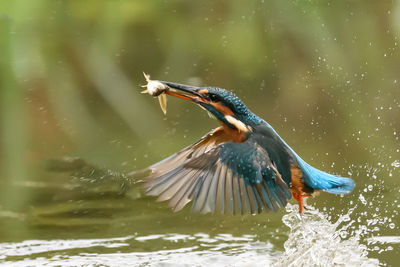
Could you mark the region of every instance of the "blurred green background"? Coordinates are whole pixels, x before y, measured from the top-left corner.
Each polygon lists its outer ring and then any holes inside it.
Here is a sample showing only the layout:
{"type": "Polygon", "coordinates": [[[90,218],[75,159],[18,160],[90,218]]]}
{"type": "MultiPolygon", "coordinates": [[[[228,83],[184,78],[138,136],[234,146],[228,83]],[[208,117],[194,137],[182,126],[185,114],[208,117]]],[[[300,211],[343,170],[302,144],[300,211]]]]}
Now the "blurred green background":
{"type": "MultiPolygon", "coordinates": [[[[382,217],[398,218],[400,109],[400,1],[302,1],[260,0],[256,1],[110,0],[94,1],[16,0],[0,1],[0,242],[45,238],[70,238],[126,235],[132,232],[209,232],[205,225],[188,225],[188,220],[224,226],[224,232],[257,233],[261,240],[270,240],[270,233],[251,228],[241,229],[235,224],[244,218],[191,215],[188,210],[173,215],[163,203],[154,204],[153,198],[143,198],[140,188],[130,190],[129,198],[120,193],[117,185],[91,188],[73,184],[68,174],[51,173],[45,170],[45,160],[67,156],[77,156],[102,168],[125,172],[145,167],[192,143],[218,124],[195,106],[169,97],[167,117],[163,115],[156,99],[139,93],[145,81],[142,72],[151,73],[151,78],[195,85],[219,86],[234,91],[252,111],[269,122],[294,150],[311,164],[323,170],[353,177],[358,187],[351,195],[341,198],[324,194],[309,203],[318,207],[335,207],[330,215],[335,216],[359,200],[360,192],[371,204],[367,206],[358,205],[359,213],[369,210],[382,217]],[[161,220],[161,229],[150,223],[161,220]]],[[[266,223],[270,232],[281,225],[281,217],[284,212],[249,218],[251,226],[266,223]]],[[[371,254],[385,261],[399,259],[398,249],[390,252],[371,254]]],[[[385,220],[378,234],[400,235],[398,228],[387,228],[385,220]]],[[[282,249],[284,237],[275,245],[282,249]]]]}

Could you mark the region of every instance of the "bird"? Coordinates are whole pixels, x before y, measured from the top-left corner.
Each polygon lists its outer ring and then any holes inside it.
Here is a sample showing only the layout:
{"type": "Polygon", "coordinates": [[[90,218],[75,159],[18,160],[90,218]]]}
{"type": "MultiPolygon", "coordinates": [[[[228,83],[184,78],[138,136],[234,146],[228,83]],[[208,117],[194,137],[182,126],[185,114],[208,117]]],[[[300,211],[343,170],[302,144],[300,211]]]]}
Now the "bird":
{"type": "Polygon", "coordinates": [[[349,194],[356,186],[352,179],[327,173],[308,164],[280,137],[270,124],[256,115],[232,92],[222,88],[214,87],[199,87],[165,81],[156,81],[162,89],[169,88],[162,92],[168,95],[189,101],[204,109],[219,122],[220,126],[212,130],[196,142],[167,158],[148,167],[150,172],[144,180],[144,187],[148,196],[158,196],[157,201],[169,201],[168,206],[176,212],[182,210],[188,203],[192,202],[191,211],[205,213],[240,214],[254,214],[271,211],[275,212],[284,207],[292,197],[298,202],[300,215],[304,206],[303,199],[315,193],[321,191],[336,194],[349,194]]]}

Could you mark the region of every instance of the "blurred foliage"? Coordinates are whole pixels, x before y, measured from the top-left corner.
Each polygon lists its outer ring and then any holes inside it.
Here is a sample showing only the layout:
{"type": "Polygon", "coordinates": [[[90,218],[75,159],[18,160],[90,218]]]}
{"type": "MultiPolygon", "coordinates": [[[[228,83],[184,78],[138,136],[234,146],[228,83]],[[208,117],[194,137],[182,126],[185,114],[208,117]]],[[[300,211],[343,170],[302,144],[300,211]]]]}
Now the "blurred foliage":
{"type": "MultiPolygon", "coordinates": [[[[145,84],[142,71],[152,74],[152,78],[190,84],[223,87],[234,91],[258,115],[268,121],[289,144],[307,161],[325,170],[346,175],[352,165],[365,164],[388,166],[399,157],[400,109],[399,73],[400,69],[400,1],[368,1],[260,0],[256,1],[112,0],[63,1],[59,0],[16,0],[0,2],[0,208],[20,212],[33,203],[45,203],[56,200],[64,192],[61,185],[68,177],[57,178],[43,171],[43,162],[48,159],[69,156],[78,156],[98,165],[124,171],[142,168],[195,141],[217,124],[195,106],[180,100],[170,99],[168,114],[164,118],[155,99],[141,94],[139,85],[145,84]],[[45,193],[17,185],[27,181],[60,184],[45,193]]],[[[388,182],[398,185],[398,175],[386,177],[388,182]]],[[[358,185],[364,184],[364,177],[354,177],[358,185]]]]}

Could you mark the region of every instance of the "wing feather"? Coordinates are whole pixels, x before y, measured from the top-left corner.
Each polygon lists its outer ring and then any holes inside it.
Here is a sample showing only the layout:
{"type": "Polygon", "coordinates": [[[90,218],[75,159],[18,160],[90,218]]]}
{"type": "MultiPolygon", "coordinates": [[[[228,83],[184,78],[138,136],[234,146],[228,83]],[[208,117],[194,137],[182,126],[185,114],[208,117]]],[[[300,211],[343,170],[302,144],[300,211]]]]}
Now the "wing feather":
{"type": "Polygon", "coordinates": [[[276,202],[277,201],[273,201],[274,199],[272,194],[266,182],[263,182],[262,184],[264,189],[266,192],[268,196],[268,198],[270,201],[272,208],[270,209],[276,212],[279,208],[279,207],[276,202]]]}
{"type": "Polygon", "coordinates": [[[215,211],[216,198],[217,190],[219,179],[220,170],[220,166],[216,166],[215,170],[214,170],[212,175],[210,187],[208,191],[207,198],[206,196],[205,202],[202,208],[201,213],[206,213],[215,211]]]}
{"type": "Polygon", "coordinates": [[[176,209],[178,204],[183,201],[186,205],[190,200],[190,199],[184,197],[190,194],[191,190],[193,190],[193,185],[196,181],[200,170],[192,170],[192,171],[188,173],[187,178],[188,176],[188,179],[185,184],[183,184],[181,188],[176,188],[176,191],[171,198],[170,203],[169,201],[169,206],[174,208],[174,210],[176,209]]]}
{"type": "Polygon", "coordinates": [[[250,200],[246,190],[246,187],[245,182],[243,178],[240,178],[239,181],[240,194],[242,202],[242,214],[247,213],[251,213],[250,200]]]}
{"type": "Polygon", "coordinates": [[[261,201],[261,196],[259,194],[257,190],[256,185],[260,183],[256,183],[255,185],[251,187],[253,191],[253,193],[256,199],[258,207],[257,211],[259,212],[257,213],[261,213],[264,209],[265,211],[265,207],[262,200],[261,201]]]}
{"type": "Polygon", "coordinates": [[[222,171],[223,166],[221,165],[220,165],[217,171],[218,173],[218,186],[216,194],[216,206],[215,211],[223,214],[225,211],[225,204],[224,206],[225,198],[225,184],[226,176],[222,171]]]}
{"type": "Polygon", "coordinates": [[[245,183],[247,184],[245,185],[247,193],[249,197],[250,208],[251,214],[253,214],[257,213],[258,209],[258,204],[251,185],[249,183],[245,183]]]}
{"type": "Polygon", "coordinates": [[[240,192],[239,179],[234,179],[233,182],[232,189],[233,187],[234,203],[234,212],[235,214],[239,214],[242,213],[242,207],[241,196],[240,192]]]}
{"type": "Polygon", "coordinates": [[[175,211],[180,211],[188,202],[193,201],[192,211],[204,213],[213,212],[241,214],[248,213],[253,214],[271,210],[276,211],[281,207],[285,206],[291,195],[288,185],[282,178],[270,159],[267,151],[250,138],[241,143],[232,142],[231,137],[220,127],[206,135],[202,139],[172,156],[160,162],[150,166],[151,172],[145,185],[148,195],[158,196],[158,201],[169,200],[169,205],[175,211]]]}
{"type": "Polygon", "coordinates": [[[147,194],[150,195],[156,196],[160,194],[171,185],[177,181],[180,178],[190,171],[183,168],[184,167],[180,167],[176,169],[168,172],[161,176],[158,180],[159,181],[155,180],[151,181],[152,183],[147,184],[148,189],[147,194]]]}
{"type": "Polygon", "coordinates": [[[211,189],[213,182],[213,178],[215,170],[215,168],[214,168],[210,170],[209,171],[205,176],[199,196],[196,201],[198,208],[196,211],[201,211],[203,214],[203,211],[207,203],[207,198],[211,189]]]}
{"type": "Polygon", "coordinates": [[[196,177],[194,177],[192,183],[192,184],[179,201],[176,205],[174,209],[175,213],[177,211],[179,211],[184,208],[184,206],[192,200],[193,200],[194,194],[194,192],[199,185],[201,184],[201,180],[196,177]]]}
{"type": "Polygon", "coordinates": [[[225,186],[226,184],[225,191],[225,201],[226,213],[228,213],[232,214],[234,211],[233,195],[232,186],[233,180],[237,180],[233,178],[233,174],[231,170],[230,170],[226,167],[224,167],[225,173],[225,186]]]}
{"type": "Polygon", "coordinates": [[[170,171],[183,164],[203,154],[208,149],[215,146],[230,140],[229,136],[226,135],[222,127],[219,127],[202,137],[199,141],[175,154],[174,154],[163,160],[149,167],[152,171],[151,177],[156,177],[163,173],[170,171]]]}
{"type": "Polygon", "coordinates": [[[174,181],[171,183],[166,183],[164,188],[165,188],[159,195],[157,201],[164,201],[169,199],[173,197],[177,192],[181,190],[184,185],[189,181],[191,177],[189,175],[191,171],[192,170],[187,170],[187,171],[180,173],[169,180],[174,181]]]}
{"type": "Polygon", "coordinates": [[[262,206],[266,211],[271,210],[269,202],[269,199],[262,187],[261,183],[257,183],[255,186],[255,187],[257,191],[261,201],[263,205],[262,206]]]}

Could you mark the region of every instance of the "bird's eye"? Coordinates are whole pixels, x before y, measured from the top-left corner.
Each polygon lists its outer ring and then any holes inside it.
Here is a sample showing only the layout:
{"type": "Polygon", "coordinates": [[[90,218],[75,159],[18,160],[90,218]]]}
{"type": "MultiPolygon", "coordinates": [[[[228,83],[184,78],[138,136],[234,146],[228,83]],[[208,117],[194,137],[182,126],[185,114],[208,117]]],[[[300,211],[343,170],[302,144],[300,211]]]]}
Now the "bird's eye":
{"type": "Polygon", "coordinates": [[[218,96],[214,94],[209,94],[209,97],[211,101],[216,102],[220,100],[218,96]]]}

